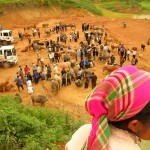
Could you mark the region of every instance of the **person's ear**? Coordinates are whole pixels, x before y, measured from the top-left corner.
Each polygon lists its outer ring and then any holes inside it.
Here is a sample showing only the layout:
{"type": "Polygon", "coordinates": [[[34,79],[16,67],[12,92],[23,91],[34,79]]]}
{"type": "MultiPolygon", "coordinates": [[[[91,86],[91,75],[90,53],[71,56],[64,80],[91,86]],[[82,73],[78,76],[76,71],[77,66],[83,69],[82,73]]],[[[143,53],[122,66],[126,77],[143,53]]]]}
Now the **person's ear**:
{"type": "Polygon", "coordinates": [[[128,129],[132,131],[132,132],[136,134],[140,129],[141,131],[142,126],[143,127],[142,123],[137,120],[133,120],[129,122],[128,125],[128,129]]]}

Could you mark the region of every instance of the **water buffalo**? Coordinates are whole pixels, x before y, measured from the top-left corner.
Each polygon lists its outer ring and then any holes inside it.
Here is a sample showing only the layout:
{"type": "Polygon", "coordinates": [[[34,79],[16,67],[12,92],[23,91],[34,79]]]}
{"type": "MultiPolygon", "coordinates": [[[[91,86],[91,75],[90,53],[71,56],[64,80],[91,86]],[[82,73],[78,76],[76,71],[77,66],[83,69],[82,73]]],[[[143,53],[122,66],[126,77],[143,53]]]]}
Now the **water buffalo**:
{"type": "Polygon", "coordinates": [[[48,97],[41,95],[33,95],[31,96],[32,102],[32,104],[35,105],[35,103],[40,103],[42,105],[40,106],[44,106],[46,101],[48,101],[48,97]]]}

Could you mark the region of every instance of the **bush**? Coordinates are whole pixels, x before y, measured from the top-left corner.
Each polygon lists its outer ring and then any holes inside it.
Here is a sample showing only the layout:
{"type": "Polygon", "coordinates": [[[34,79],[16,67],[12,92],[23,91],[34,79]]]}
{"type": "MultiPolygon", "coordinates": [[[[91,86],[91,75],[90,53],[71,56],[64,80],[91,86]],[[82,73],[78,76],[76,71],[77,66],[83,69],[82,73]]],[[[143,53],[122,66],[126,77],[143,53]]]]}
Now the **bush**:
{"type": "Polygon", "coordinates": [[[48,148],[52,150],[57,149],[58,149],[58,144],[62,144],[69,140],[72,134],[83,122],[80,120],[76,121],[66,112],[64,112],[59,110],[37,107],[23,106],[19,104],[15,101],[14,97],[10,96],[1,96],[0,99],[0,126],[1,124],[0,133],[0,149],[6,149],[11,150],[15,149],[30,150],[42,150],[48,148]]]}

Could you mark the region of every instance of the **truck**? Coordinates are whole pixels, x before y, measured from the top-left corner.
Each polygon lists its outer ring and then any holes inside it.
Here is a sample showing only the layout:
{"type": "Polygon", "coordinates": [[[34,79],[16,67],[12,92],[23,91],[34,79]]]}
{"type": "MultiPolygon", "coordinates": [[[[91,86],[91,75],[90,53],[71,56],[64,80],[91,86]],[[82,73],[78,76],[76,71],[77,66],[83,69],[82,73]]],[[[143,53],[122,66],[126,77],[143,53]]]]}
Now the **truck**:
{"type": "Polygon", "coordinates": [[[1,65],[5,68],[9,68],[11,65],[16,64],[17,64],[18,60],[17,52],[16,51],[15,46],[11,45],[9,46],[1,46],[0,49],[0,65],[1,65]]]}
{"type": "Polygon", "coordinates": [[[0,45],[4,45],[3,46],[11,44],[14,40],[14,38],[12,34],[12,30],[0,30],[0,45]]]}

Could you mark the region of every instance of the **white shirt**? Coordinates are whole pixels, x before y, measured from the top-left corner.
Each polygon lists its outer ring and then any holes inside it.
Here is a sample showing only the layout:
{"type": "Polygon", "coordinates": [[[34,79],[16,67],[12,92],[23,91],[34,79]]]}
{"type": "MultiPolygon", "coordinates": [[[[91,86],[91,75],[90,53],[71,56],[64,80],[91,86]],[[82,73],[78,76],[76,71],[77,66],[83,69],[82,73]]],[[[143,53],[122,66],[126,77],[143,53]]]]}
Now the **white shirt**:
{"type": "Polygon", "coordinates": [[[70,33],[70,39],[72,39],[72,35],[70,33]]]}
{"type": "Polygon", "coordinates": [[[29,80],[26,82],[27,86],[27,87],[32,86],[32,84],[31,80],[29,80]]]}
{"type": "Polygon", "coordinates": [[[54,58],[54,52],[50,52],[52,53],[49,53],[49,57],[50,59],[54,58]]]}
{"type": "Polygon", "coordinates": [[[136,55],[136,51],[133,51],[133,55],[136,55]]]}
{"type": "MultiPolygon", "coordinates": [[[[138,142],[138,138],[134,135],[130,133],[127,131],[116,128],[112,126],[110,126],[110,136],[108,144],[108,150],[141,150],[137,143],[138,142]]],[[[81,150],[81,149],[87,140],[91,130],[92,126],[91,124],[86,124],[79,128],[73,135],[70,141],[66,144],[65,149],[66,150],[81,150]]],[[[94,148],[93,150],[95,150],[94,148]]],[[[96,150],[98,150],[97,148],[96,150]]]]}
{"type": "Polygon", "coordinates": [[[37,31],[35,28],[33,32],[36,33],[37,31]]]}
{"type": "Polygon", "coordinates": [[[46,76],[47,72],[47,67],[45,67],[44,73],[46,76]]]}
{"type": "Polygon", "coordinates": [[[33,93],[33,88],[34,87],[31,86],[27,87],[27,89],[29,94],[33,93]]]}
{"type": "Polygon", "coordinates": [[[106,46],[108,45],[104,46],[104,51],[108,50],[108,46],[106,46]]]}
{"type": "Polygon", "coordinates": [[[91,42],[92,42],[93,45],[95,42],[93,38],[91,42]]]}
{"type": "Polygon", "coordinates": [[[37,70],[37,68],[35,64],[32,65],[32,70],[37,70]]]}
{"type": "Polygon", "coordinates": [[[82,126],[72,135],[72,136],[71,140],[66,144],[65,149],[66,150],[81,150],[81,149],[83,146],[88,137],[88,136],[90,133],[92,127],[91,124],[87,124],[82,126]]]}
{"type": "Polygon", "coordinates": [[[51,53],[51,47],[50,47],[48,49],[51,53]]]}
{"type": "Polygon", "coordinates": [[[72,74],[74,74],[74,71],[71,67],[70,72],[72,74]]]}
{"type": "Polygon", "coordinates": [[[38,73],[41,72],[41,67],[39,66],[38,65],[37,70],[38,73]]]}
{"type": "Polygon", "coordinates": [[[54,68],[54,75],[56,72],[56,74],[60,73],[58,71],[58,67],[56,65],[54,68]]]}
{"type": "Polygon", "coordinates": [[[89,62],[91,68],[93,68],[93,62],[89,62]]]}
{"type": "Polygon", "coordinates": [[[130,50],[127,50],[127,54],[130,54],[130,50]]]}

